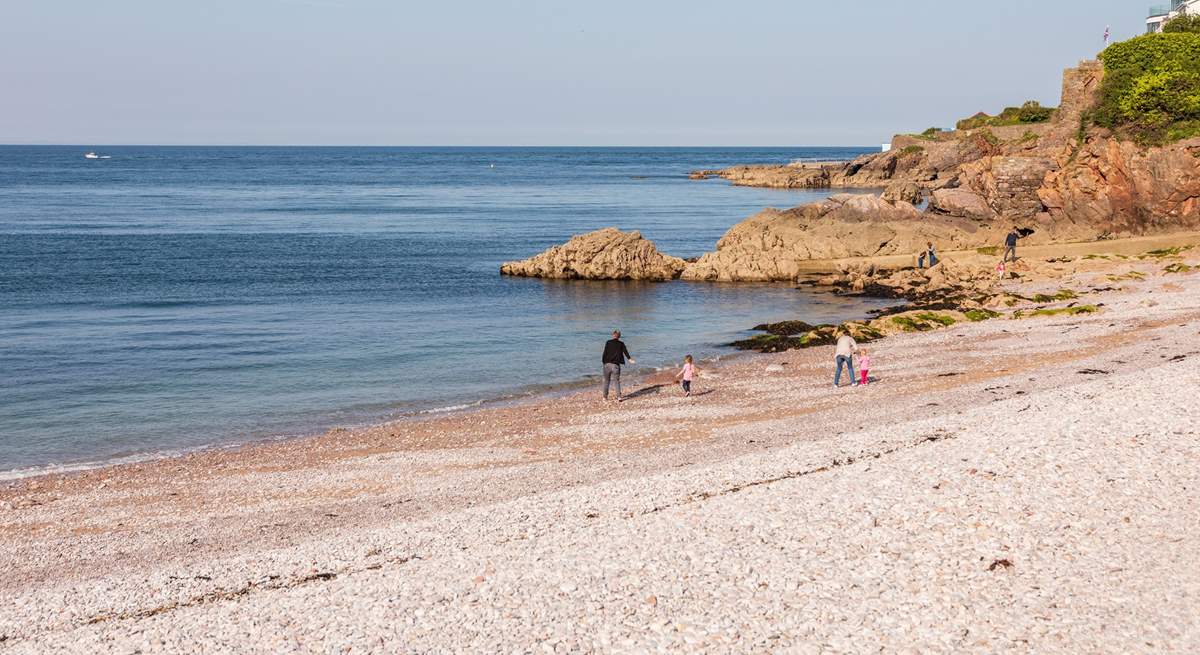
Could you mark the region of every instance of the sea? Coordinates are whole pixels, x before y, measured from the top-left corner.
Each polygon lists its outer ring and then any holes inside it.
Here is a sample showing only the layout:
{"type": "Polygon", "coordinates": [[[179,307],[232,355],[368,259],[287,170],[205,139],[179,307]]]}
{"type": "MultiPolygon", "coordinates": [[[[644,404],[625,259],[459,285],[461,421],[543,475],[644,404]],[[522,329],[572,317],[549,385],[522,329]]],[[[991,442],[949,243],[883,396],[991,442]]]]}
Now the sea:
{"type": "Polygon", "coordinates": [[[664,252],[690,258],[711,250],[728,227],[766,207],[787,207],[818,200],[828,192],[740,188],[719,180],[689,181],[688,171],[744,163],[850,159],[869,148],[159,147],[0,146],[0,479],[77,468],[414,417],[594,385],[604,341],[617,328],[644,370],[677,366],[686,354],[707,360],[731,354],[727,344],[760,322],[797,318],[816,323],[862,317],[881,302],[813,293],[785,284],[586,282],[511,278],[498,275],[500,263],[530,256],[577,234],[607,226],[640,231],[664,252]]]}

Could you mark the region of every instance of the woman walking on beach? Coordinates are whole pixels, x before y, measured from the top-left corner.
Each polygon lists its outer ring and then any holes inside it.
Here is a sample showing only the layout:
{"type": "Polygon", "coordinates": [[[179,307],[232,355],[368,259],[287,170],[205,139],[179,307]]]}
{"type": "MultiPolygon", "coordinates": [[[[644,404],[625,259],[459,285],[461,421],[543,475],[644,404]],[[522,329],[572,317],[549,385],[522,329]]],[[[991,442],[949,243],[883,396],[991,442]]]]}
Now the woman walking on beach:
{"type": "Polygon", "coordinates": [[[839,388],[842,369],[843,365],[846,366],[852,386],[857,386],[858,382],[855,378],[853,358],[858,349],[857,343],[844,328],[839,333],[835,355],[835,369],[834,389],[839,388]]]}
{"type": "Polygon", "coordinates": [[[628,358],[629,363],[636,363],[635,359],[631,356],[625,344],[620,340],[621,334],[619,330],[614,330],[611,339],[606,342],[602,355],[603,373],[603,399],[608,401],[609,395],[610,383],[615,383],[615,395],[618,402],[622,401],[620,376],[622,367],[628,358]]]}

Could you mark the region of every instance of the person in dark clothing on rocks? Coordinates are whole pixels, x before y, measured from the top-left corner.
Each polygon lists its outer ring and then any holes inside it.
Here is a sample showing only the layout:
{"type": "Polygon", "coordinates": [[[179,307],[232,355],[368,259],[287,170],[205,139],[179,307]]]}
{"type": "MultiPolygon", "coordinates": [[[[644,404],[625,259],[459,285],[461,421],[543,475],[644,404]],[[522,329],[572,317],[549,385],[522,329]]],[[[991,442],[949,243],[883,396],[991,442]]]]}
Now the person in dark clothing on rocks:
{"type": "Polygon", "coordinates": [[[1005,241],[1005,248],[1002,262],[1008,262],[1010,254],[1013,262],[1017,262],[1016,251],[1017,240],[1023,236],[1016,226],[1007,234],[1005,241]]]}
{"type": "Polygon", "coordinates": [[[927,249],[918,256],[918,268],[925,268],[927,263],[929,268],[933,268],[939,261],[937,257],[935,248],[932,242],[927,242],[927,249]]]}
{"type": "Polygon", "coordinates": [[[612,338],[606,342],[602,356],[603,372],[603,398],[608,401],[610,384],[615,384],[615,395],[618,402],[622,401],[620,376],[622,367],[627,360],[632,364],[637,362],[630,354],[626,346],[620,339],[622,333],[618,330],[612,333],[612,338]]]}

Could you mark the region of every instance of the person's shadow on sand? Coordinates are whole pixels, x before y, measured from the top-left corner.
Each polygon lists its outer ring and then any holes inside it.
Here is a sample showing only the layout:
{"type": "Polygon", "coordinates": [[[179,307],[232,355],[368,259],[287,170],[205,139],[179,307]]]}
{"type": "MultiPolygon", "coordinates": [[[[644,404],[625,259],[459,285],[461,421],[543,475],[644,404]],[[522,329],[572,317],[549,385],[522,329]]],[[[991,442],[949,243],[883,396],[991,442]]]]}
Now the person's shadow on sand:
{"type": "Polygon", "coordinates": [[[622,400],[625,401],[640,397],[658,394],[663,389],[669,385],[663,384],[656,384],[644,387],[624,396],[622,400]]]}
{"type": "MultiPolygon", "coordinates": [[[[624,402],[637,398],[646,396],[657,395],[667,388],[679,386],[675,384],[663,384],[659,383],[641,388],[623,397],[624,402]]],[[[707,395],[715,391],[711,389],[691,393],[691,397],[697,397],[707,395]]]]}

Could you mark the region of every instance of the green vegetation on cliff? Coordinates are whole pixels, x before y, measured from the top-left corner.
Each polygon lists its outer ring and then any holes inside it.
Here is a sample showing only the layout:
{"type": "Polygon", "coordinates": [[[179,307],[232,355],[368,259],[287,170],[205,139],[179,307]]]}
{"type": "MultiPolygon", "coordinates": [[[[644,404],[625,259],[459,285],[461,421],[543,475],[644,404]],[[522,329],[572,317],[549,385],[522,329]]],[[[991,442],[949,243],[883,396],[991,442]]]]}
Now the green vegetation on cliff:
{"type": "Polygon", "coordinates": [[[1043,107],[1037,101],[1031,100],[1026,102],[1020,107],[1007,107],[998,115],[992,116],[982,112],[957,122],[956,128],[960,130],[966,130],[984,127],[994,127],[1014,125],[1039,123],[1049,121],[1057,110],[1052,107],[1043,107]]]}
{"type": "Polygon", "coordinates": [[[1200,34],[1187,32],[1144,35],[1111,45],[1099,55],[1106,68],[1098,106],[1090,113],[1088,120],[1095,124],[1112,130],[1119,135],[1145,145],[1159,145],[1194,136],[1200,136],[1200,34]]]}

